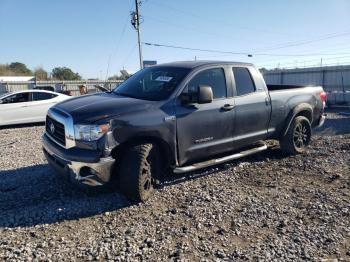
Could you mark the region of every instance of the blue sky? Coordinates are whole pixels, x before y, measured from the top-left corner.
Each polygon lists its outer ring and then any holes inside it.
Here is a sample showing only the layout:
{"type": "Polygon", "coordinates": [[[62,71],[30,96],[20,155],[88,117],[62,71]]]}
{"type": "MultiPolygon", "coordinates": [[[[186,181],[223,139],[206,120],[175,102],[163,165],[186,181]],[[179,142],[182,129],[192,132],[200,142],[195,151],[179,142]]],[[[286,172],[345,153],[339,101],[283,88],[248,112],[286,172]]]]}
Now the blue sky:
{"type": "MultiPolygon", "coordinates": [[[[141,28],[142,41],[195,48],[250,53],[254,56],[225,54],[165,48],[161,47],[143,46],[144,60],[156,60],[160,63],[178,60],[209,59],[253,62],[259,66],[274,67],[278,65],[286,67],[315,65],[320,62],[322,57],[324,64],[350,63],[350,0],[344,0],[219,0],[213,1],[205,0],[143,0],[140,10],[143,17],[141,28]]],[[[78,72],[85,78],[94,77],[105,78],[110,57],[109,76],[124,68],[133,72],[139,70],[136,33],[130,24],[130,12],[134,7],[134,0],[0,0],[0,63],[7,63],[18,61],[25,63],[31,68],[41,66],[50,71],[54,66],[67,66],[78,72]]]]}

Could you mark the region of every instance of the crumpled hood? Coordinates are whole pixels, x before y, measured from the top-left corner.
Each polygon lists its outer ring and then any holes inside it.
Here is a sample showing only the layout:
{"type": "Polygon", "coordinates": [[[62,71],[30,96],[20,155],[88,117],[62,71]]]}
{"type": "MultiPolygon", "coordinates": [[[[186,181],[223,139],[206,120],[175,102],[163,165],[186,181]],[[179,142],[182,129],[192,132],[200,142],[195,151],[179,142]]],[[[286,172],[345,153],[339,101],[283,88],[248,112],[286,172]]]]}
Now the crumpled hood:
{"type": "Polygon", "coordinates": [[[70,99],[60,103],[55,106],[58,109],[60,109],[68,113],[73,117],[74,123],[92,123],[100,120],[119,115],[123,114],[128,113],[139,111],[149,110],[155,102],[151,101],[137,99],[120,96],[114,94],[108,93],[97,93],[99,94],[87,95],[70,99]]]}

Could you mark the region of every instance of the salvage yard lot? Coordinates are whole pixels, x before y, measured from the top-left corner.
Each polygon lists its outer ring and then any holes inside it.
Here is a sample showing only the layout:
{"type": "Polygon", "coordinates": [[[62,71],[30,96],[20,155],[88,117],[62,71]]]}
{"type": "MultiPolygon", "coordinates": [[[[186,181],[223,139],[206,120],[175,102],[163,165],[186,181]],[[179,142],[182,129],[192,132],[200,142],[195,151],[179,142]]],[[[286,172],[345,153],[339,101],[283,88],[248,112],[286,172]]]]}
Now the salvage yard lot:
{"type": "Polygon", "coordinates": [[[42,125],[0,129],[0,260],[82,260],[175,260],[183,258],[195,261],[204,258],[210,260],[221,259],[234,260],[273,259],[284,260],[334,258],[350,260],[350,117],[330,113],[324,127],[317,132],[307,153],[296,156],[283,156],[275,143],[271,142],[272,147],[266,152],[224,165],[207,169],[185,176],[176,176],[166,182],[147,203],[135,204],[130,202],[117,192],[86,194],[64,186],[47,164],[41,149],[40,137],[45,129],[42,125]]]}

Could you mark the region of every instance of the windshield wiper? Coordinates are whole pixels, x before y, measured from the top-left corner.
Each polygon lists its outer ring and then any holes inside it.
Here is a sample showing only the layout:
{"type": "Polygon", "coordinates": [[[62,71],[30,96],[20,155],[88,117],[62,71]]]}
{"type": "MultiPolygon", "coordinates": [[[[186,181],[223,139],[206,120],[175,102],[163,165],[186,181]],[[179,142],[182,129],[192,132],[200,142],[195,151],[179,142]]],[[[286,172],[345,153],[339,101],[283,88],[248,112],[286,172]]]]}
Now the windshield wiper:
{"type": "Polygon", "coordinates": [[[131,94],[117,92],[113,92],[113,94],[121,96],[133,98],[138,99],[142,99],[136,96],[130,95],[131,94]]]}

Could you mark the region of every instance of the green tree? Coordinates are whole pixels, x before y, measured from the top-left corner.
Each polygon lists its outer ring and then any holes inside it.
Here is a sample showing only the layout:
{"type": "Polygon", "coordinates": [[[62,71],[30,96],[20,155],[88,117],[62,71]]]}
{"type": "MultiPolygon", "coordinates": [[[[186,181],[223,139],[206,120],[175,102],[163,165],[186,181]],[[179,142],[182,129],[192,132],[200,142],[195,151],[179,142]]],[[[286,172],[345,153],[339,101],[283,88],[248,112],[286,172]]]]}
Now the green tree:
{"type": "Polygon", "coordinates": [[[48,75],[47,71],[46,71],[41,67],[37,68],[36,68],[34,72],[34,74],[37,80],[46,80],[48,79],[48,75]]]}
{"type": "Polygon", "coordinates": [[[17,75],[32,75],[32,71],[30,69],[29,70],[25,64],[18,62],[12,62],[8,67],[9,69],[17,75]]]}
{"type": "Polygon", "coordinates": [[[263,67],[264,68],[261,68],[259,69],[260,73],[264,74],[265,73],[268,71],[267,69],[263,67]]]}
{"type": "Polygon", "coordinates": [[[81,80],[81,76],[77,73],[74,73],[70,68],[64,67],[57,67],[52,70],[52,77],[59,80],[81,80]]]}
{"type": "Polygon", "coordinates": [[[114,75],[110,77],[108,77],[108,80],[124,80],[122,76],[118,75],[114,75]]]}
{"type": "Polygon", "coordinates": [[[14,75],[13,71],[12,73],[8,66],[7,64],[0,64],[0,76],[10,76],[14,75]]]}

